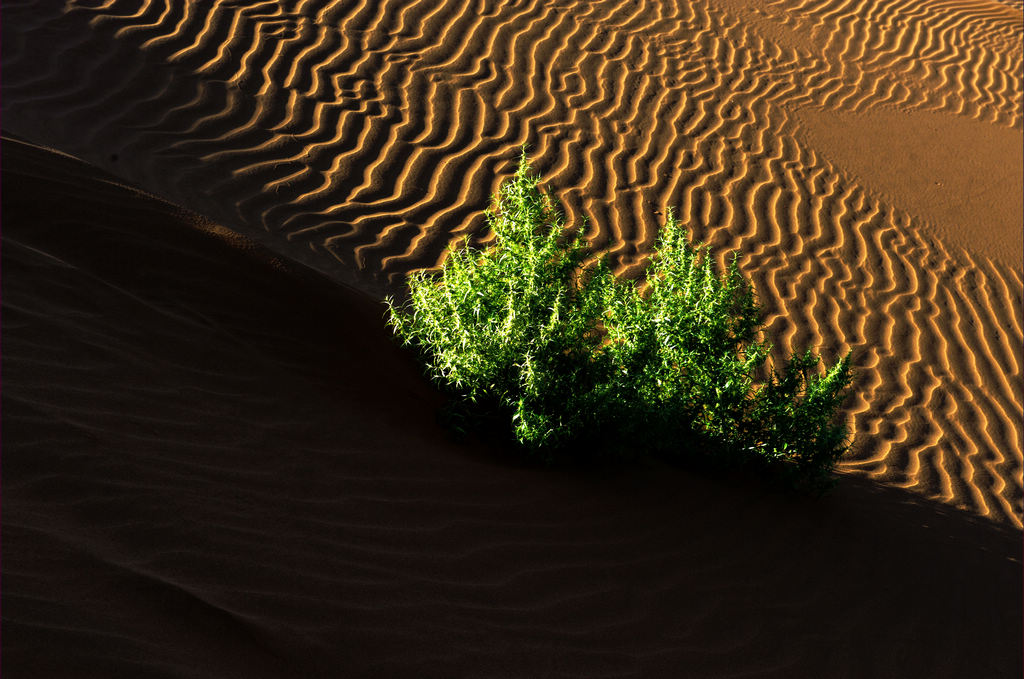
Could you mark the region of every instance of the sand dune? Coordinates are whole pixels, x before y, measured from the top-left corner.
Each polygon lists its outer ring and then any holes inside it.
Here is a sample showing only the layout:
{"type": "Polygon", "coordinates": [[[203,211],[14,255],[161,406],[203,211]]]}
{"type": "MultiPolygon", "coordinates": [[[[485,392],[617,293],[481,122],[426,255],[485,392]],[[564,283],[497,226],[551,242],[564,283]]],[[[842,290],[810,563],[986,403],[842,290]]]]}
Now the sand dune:
{"type": "Polygon", "coordinates": [[[36,3],[8,3],[5,39],[4,125],[18,135],[68,151],[336,278],[374,293],[399,289],[405,272],[436,263],[446,244],[463,233],[482,234],[482,211],[524,141],[573,219],[589,216],[593,242],[632,275],[655,238],[661,211],[669,206],[722,252],[738,249],[764,300],[781,352],[809,343],[830,354],[852,349],[861,376],[850,414],[858,443],[846,466],[1021,526],[1021,188],[1021,10],[994,2],[846,2],[754,3],[731,0],[720,3],[254,3],[76,3],[42,12],[36,3]]]}
{"type": "Polygon", "coordinates": [[[3,646],[5,676],[16,677],[595,677],[913,677],[1019,677],[1021,649],[1019,530],[904,491],[850,475],[824,500],[770,494],[754,484],[704,478],[673,468],[554,470],[524,466],[509,452],[475,442],[454,443],[432,419],[436,399],[409,358],[389,345],[378,305],[213,228],[202,218],[119,184],[85,164],[35,147],[4,140],[4,503],[3,646]]]}
{"type": "MultiPolygon", "coordinates": [[[[809,344],[828,356],[851,350],[858,377],[846,411],[856,442],[842,466],[847,493],[914,505],[900,516],[917,525],[937,511],[952,535],[1017,535],[1022,525],[1024,290],[1022,3],[1014,0],[879,0],[515,1],[388,0],[384,2],[83,0],[36,2],[3,3],[3,130],[28,142],[4,142],[5,293],[11,256],[24,276],[54,282],[5,307],[5,342],[48,321],[29,299],[61,318],[62,329],[22,339],[23,370],[5,368],[5,393],[22,391],[23,440],[5,424],[5,443],[26,455],[55,448],[43,424],[59,420],[96,446],[155,446],[153,489],[188,479],[194,468],[174,470],[181,443],[160,443],[171,430],[197,460],[213,450],[230,453],[223,474],[245,459],[235,443],[288,435],[302,459],[343,455],[337,426],[304,390],[344,389],[347,378],[336,342],[358,342],[367,389],[378,372],[377,400],[350,415],[360,451],[414,447],[443,468],[453,453],[430,422],[428,390],[408,402],[410,369],[387,378],[402,355],[378,353],[377,309],[348,287],[376,296],[399,290],[408,271],[436,264],[449,242],[465,234],[486,240],[482,211],[526,142],[549,186],[622,274],[638,275],[668,207],[722,254],[737,250],[762,299],[778,353],[809,344]],[[136,220],[178,234],[184,227],[233,242],[237,256],[192,278],[163,260],[136,220]],[[74,214],[37,214],[18,202],[21,218],[57,224],[8,246],[9,181],[71,206],[90,205],[88,236],[62,230],[74,214]],[[261,338],[255,348],[301,407],[275,416],[279,397],[246,376],[251,354],[232,356],[227,336],[212,342],[209,357],[185,348],[200,328],[238,334],[232,322],[261,338]],[[133,383],[166,414],[141,419],[144,406],[57,371],[62,351],[79,351],[96,375],[134,365],[133,383]],[[142,308],[155,315],[141,326],[168,338],[163,358],[196,380],[182,392],[162,392],[147,345],[120,323],[142,308]],[[391,409],[417,413],[422,425],[402,441],[375,442],[363,420],[393,428],[391,409]],[[132,286],[178,277],[193,296],[156,307],[132,286]],[[270,308],[304,308],[307,315],[256,328],[245,323],[263,299],[270,308]],[[69,412],[28,365],[89,399],[69,412]],[[364,310],[352,324],[339,326],[334,294],[364,310]],[[322,364],[337,367],[331,380],[304,381],[322,364]],[[210,409],[188,437],[193,402],[210,409]],[[116,254],[132,246],[145,266],[129,266],[116,254]],[[231,266],[243,269],[250,288],[233,288],[231,266]],[[81,328],[72,301],[98,316],[81,328]],[[35,145],[71,154],[85,163],[48,155],[35,145]],[[130,405],[140,410],[121,425],[115,415],[130,405]],[[226,291],[243,290],[248,312],[226,291]],[[339,330],[326,340],[319,325],[339,330]]],[[[227,251],[194,234],[167,236],[160,245],[187,261],[220,262],[227,251]]],[[[471,614],[446,611],[455,634],[472,647],[471,614]]],[[[611,674],[643,673],[633,645],[625,654],[611,674]]],[[[646,506],[709,516],[727,504],[646,506]]],[[[52,546],[51,561],[98,548],[76,542],[52,546]]],[[[878,544],[888,549],[908,535],[892,520],[878,544]]],[[[761,656],[784,677],[788,655],[761,656]]],[[[880,588],[900,577],[872,564],[880,588]]],[[[342,488],[353,472],[320,472],[342,488]]],[[[851,599],[867,581],[854,579],[845,591],[851,599]]],[[[909,611],[884,613],[913,627],[909,611]]],[[[598,645],[570,635],[576,651],[598,645]]],[[[420,488],[412,471],[399,485],[420,488]]],[[[929,610],[922,584],[917,609],[929,610]]]]}

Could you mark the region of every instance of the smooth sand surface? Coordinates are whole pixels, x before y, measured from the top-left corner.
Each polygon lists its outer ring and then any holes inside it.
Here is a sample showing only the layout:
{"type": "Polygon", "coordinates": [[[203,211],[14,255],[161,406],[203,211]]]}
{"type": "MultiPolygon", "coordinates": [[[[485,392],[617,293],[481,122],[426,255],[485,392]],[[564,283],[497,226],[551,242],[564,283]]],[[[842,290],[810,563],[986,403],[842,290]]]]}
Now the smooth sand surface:
{"type": "Polygon", "coordinates": [[[973,120],[934,113],[879,109],[860,113],[807,110],[800,115],[807,139],[839,168],[880,195],[918,215],[948,244],[981,259],[993,260],[1010,268],[1019,267],[1024,257],[1022,231],[1024,224],[1024,135],[1020,129],[996,126],[973,120]]]}
{"type": "Polygon", "coordinates": [[[310,676],[493,677],[604,676],[1013,677],[1021,674],[1022,379],[1022,6],[1015,1],[595,2],[174,3],[108,2],[3,3],[3,665],[14,676],[310,676]],[[464,233],[486,239],[481,213],[527,142],[537,171],[623,275],[638,275],[668,207],[723,256],[736,249],[761,298],[779,353],[808,344],[827,356],[851,350],[858,377],[844,413],[855,436],[837,491],[823,500],[781,497],[750,483],[649,467],[590,473],[534,469],[492,443],[452,441],[433,419],[440,402],[407,355],[391,346],[378,300],[464,233]]]}

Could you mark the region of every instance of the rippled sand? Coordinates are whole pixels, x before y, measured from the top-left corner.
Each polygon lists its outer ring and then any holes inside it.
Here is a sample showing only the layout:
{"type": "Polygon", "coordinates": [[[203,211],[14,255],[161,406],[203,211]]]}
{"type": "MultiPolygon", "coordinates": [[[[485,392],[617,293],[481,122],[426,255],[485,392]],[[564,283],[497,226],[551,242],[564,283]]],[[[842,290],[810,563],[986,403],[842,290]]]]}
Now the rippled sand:
{"type": "Polygon", "coordinates": [[[4,669],[21,676],[733,676],[1019,676],[1021,670],[1022,354],[1022,8],[1020,2],[595,2],[174,3],[106,2],[4,2],[3,45],[4,669]],[[433,421],[438,401],[407,355],[391,347],[378,300],[415,268],[435,265],[451,240],[467,233],[486,239],[481,212],[524,144],[570,216],[626,276],[638,274],[668,207],[722,254],[736,249],[761,298],[779,351],[810,344],[827,356],[851,350],[858,376],[846,413],[855,436],[838,491],[821,502],[780,497],[742,483],[658,468],[574,474],[529,468],[489,443],[452,441],[433,421]]]}

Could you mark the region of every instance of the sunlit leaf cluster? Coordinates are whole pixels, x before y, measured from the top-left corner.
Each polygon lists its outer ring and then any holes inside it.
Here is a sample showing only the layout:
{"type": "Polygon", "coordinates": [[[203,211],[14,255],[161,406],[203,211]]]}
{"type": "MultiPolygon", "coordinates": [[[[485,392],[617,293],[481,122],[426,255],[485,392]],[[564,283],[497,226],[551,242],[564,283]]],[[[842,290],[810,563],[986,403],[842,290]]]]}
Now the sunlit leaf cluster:
{"type": "Polygon", "coordinates": [[[488,248],[474,248],[463,242],[451,246],[439,271],[419,271],[409,277],[409,297],[402,305],[388,299],[390,324],[402,341],[420,351],[430,376],[454,395],[469,417],[502,423],[528,450],[549,460],[568,455],[619,456],[655,454],[682,461],[688,458],[757,465],[803,482],[822,483],[848,446],[848,435],[836,416],[851,379],[848,355],[826,370],[811,351],[795,353],[782,367],[770,364],[771,347],[763,338],[760,307],[735,258],[722,273],[705,247],[690,244],[687,231],[670,212],[642,281],[618,280],[602,259],[588,266],[589,249],[581,236],[565,229],[564,218],[553,196],[541,190],[524,154],[515,176],[501,187],[486,218],[495,238],[488,248]]]}

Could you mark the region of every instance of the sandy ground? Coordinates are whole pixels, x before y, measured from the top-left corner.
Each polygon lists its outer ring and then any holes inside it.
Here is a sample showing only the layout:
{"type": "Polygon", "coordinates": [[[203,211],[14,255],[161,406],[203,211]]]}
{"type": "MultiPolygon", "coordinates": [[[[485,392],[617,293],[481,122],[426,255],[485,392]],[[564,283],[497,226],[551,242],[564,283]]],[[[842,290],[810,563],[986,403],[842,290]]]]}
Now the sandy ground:
{"type": "Polygon", "coordinates": [[[1020,2],[596,2],[175,3],[111,2],[4,2],[2,119],[3,339],[3,669],[13,676],[293,677],[554,677],[559,676],[1012,677],[1021,675],[1022,329],[1022,10],[1020,2]],[[485,238],[481,211],[525,142],[574,224],[586,215],[595,249],[608,252],[623,275],[637,274],[669,206],[722,253],[736,248],[761,297],[780,350],[810,344],[826,355],[852,350],[858,378],[845,413],[856,436],[837,490],[822,500],[781,496],[748,482],[651,467],[576,472],[534,468],[491,443],[453,440],[434,420],[440,400],[388,336],[379,299],[465,232],[485,238]]]}

